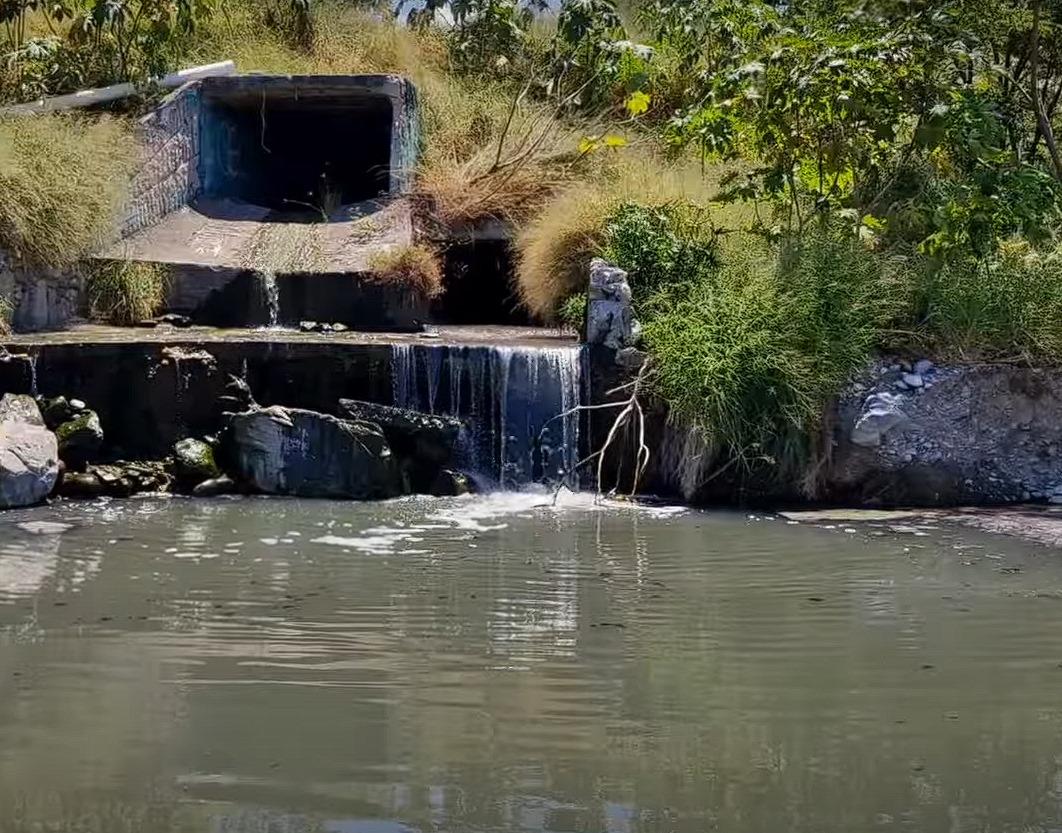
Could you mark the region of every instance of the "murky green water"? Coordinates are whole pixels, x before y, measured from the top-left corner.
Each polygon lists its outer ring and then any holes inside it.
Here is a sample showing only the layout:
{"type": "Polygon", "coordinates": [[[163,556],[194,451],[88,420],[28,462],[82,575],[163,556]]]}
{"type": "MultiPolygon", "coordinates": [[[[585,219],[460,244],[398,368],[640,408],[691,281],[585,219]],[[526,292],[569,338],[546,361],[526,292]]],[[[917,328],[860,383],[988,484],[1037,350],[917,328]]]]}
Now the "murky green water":
{"type": "Polygon", "coordinates": [[[100,506],[64,506],[0,515],[0,831],[238,831],[366,833],[497,831],[1042,831],[1062,826],[1062,555],[959,528],[820,527],[739,515],[596,508],[580,497],[555,510],[518,495],[467,500],[368,505],[250,500],[207,502],[150,499],[100,506]]]}

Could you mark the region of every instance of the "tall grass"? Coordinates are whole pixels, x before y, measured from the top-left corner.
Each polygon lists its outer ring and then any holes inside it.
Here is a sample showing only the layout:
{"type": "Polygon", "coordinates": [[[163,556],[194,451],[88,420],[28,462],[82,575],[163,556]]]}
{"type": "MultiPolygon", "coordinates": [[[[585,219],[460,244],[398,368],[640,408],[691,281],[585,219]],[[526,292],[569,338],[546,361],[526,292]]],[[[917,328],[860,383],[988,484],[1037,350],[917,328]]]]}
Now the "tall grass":
{"type": "Polygon", "coordinates": [[[914,286],[914,314],[908,328],[915,345],[940,357],[964,360],[1018,360],[1043,364],[1062,364],[1062,246],[1040,252],[1021,240],[1002,244],[993,256],[982,261],[967,261],[939,266],[923,264],[914,286]]]}
{"type": "Polygon", "coordinates": [[[907,307],[903,273],[893,270],[846,231],[822,226],[803,239],[781,247],[742,233],[722,242],[718,268],[703,268],[685,280],[670,281],[641,305],[645,342],[653,358],[652,390],[667,403],[673,417],[699,430],[725,461],[773,480],[794,483],[803,476],[828,401],[864,366],[882,336],[907,307]]]}
{"type": "Polygon", "coordinates": [[[158,313],[165,303],[169,275],[165,265],[136,261],[98,261],[87,266],[90,309],[93,318],[117,325],[129,325],[148,319],[158,313]]]}
{"type": "Polygon", "coordinates": [[[29,264],[59,267],[73,263],[97,246],[114,230],[138,157],[138,145],[129,127],[117,119],[60,114],[0,121],[0,246],[29,264]]]}

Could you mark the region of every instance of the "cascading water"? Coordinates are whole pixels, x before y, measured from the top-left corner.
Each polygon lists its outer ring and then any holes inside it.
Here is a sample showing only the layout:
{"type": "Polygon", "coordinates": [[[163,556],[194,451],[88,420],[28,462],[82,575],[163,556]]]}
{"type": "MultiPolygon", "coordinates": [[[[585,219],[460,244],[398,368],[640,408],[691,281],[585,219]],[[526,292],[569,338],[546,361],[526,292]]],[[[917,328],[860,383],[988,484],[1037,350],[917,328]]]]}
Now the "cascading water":
{"type": "Polygon", "coordinates": [[[280,306],[279,295],[279,289],[275,274],[270,271],[257,272],[263,304],[266,313],[267,321],[266,326],[271,329],[278,327],[280,306]]]}
{"type": "Polygon", "coordinates": [[[392,359],[393,402],[400,407],[461,417],[467,421],[468,431],[463,444],[464,466],[504,487],[516,487],[534,482],[574,481],[579,452],[580,415],[575,409],[581,402],[582,352],[580,347],[501,347],[422,345],[394,345],[392,359]]]}
{"type": "Polygon", "coordinates": [[[28,359],[30,371],[30,375],[31,395],[35,397],[39,395],[38,385],[37,364],[37,355],[33,354],[29,354],[28,359]]]}

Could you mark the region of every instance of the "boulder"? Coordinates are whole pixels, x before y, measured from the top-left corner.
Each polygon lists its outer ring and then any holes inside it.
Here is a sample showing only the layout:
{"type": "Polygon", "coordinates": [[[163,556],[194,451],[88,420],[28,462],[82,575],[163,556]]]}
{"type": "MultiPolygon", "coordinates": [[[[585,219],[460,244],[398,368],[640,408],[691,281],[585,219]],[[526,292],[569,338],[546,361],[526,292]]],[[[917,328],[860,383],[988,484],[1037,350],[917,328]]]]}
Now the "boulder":
{"type": "Polygon", "coordinates": [[[215,479],[221,476],[221,472],[215,460],[213,449],[209,444],[200,440],[189,438],[176,443],[173,450],[175,474],[179,485],[184,488],[192,489],[205,481],[215,479]]]}
{"type": "Polygon", "coordinates": [[[884,435],[891,430],[905,424],[909,420],[903,410],[903,398],[890,392],[879,392],[868,397],[852,429],[850,437],[851,442],[858,446],[870,448],[879,446],[884,435]]]}
{"type": "Polygon", "coordinates": [[[7,394],[0,401],[0,509],[33,505],[46,499],[55,486],[59,475],[59,459],[57,438],[46,427],[36,402],[30,396],[7,394]]]}
{"type": "Polygon", "coordinates": [[[231,446],[230,455],[239,477],[258,491],[269,494],[358,499],[385,499],[403,494],[402,477],[396,460],[381,429],[369,423],[343,419],[311,411],[274,406],[233,415],[227,439],[231,446]]]}
{"type": "Polygon", "coordinates": [[[440,471],[433,482],[430,490],[430,494],[437,497],[454,497],[469,494],[473,491],[470,479],[462,473],[446,469],[440,471]]]}
{"type": "Polygon", "coordinates": [[[238,490],[238,484],[228,476],[222,476],[199,483],[193,490],[193,495],[197,497],[213,497],[230,494],[235,494],[238,490]]]}
{"type": "Polygon", "coordinates": [[[76,418],[78,413],[65,396],[60,396],[50,399],[40,399],[40,405],[45,424],[50,430],[54,431],[61,425],[76,418]]]}
{"type": "Polygon", "coordinates": [[[586,342],[591,345],[600,345],[616,351],[637,345],[640,328],[634,317],[632,307],[632,296],[626,272],[600,259],[594,259],[591,264],[587,312],[587,323],[586,342]]]}
{"type": "Polygon", "coordinates": [[[432,415],[412,410],[355,400],[341,399],[339,403],[342,414],[349,419],[378,425],[382,430],[392,450],[397,456],[425,462],[437,467],[444,467],[452,461],[463,425],[462,421],[456,417],[432,415]]]}
{"type": "Polygon", "coordinates": [[[98,415],[94,411],[85,410],[77,417],[58,426],[55,432],[59,443],[59,454],[64,463],[72,469],[79,469],[96,457],[103,442],[104,434],[98,415]]]}
{"type": "Polygon", "coordinates": [[[107,488],[95,472],[88,471],[86,472],[69,472],[64,475],[58,490],[59,495],[66,498],[90,499],[107,495],[107,488]]]}

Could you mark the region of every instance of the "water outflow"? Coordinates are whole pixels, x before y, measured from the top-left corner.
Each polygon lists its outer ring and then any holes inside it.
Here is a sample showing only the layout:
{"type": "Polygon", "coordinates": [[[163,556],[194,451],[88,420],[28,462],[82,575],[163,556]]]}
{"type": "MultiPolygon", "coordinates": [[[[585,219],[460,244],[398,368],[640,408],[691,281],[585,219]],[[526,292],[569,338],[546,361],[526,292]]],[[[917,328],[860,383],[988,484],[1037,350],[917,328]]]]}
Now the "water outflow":
{"type": "Polygon", "coordinates": [[[276,328],[279,323],[279,289],[275,274],[270,271],[263,271],[258,273],[258,277],[263,306],[265,310],[267,319],[267,328],[276,328]]]}
{"type": "Polygon", "coordinates": [[[566,481],[575,486],[575,469],[578,462],[580,414],[575,410],[581,403],[582,351],[578,346],[550,348],[424,345],[394,345],[392,360],[393,401],[400,407],[461,417],[469,424],[462,451],[466,468],[507,488],[535,482],[566,481]]]}

